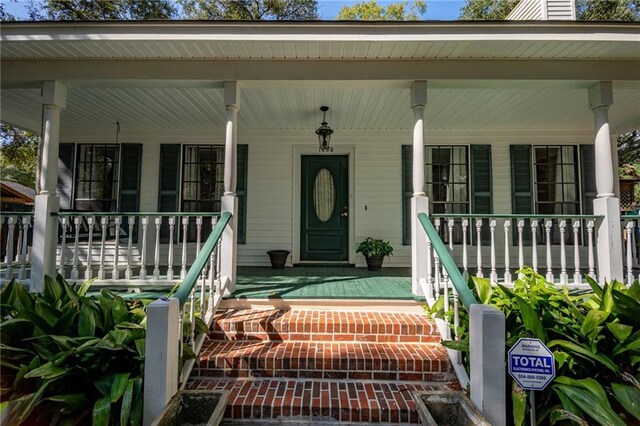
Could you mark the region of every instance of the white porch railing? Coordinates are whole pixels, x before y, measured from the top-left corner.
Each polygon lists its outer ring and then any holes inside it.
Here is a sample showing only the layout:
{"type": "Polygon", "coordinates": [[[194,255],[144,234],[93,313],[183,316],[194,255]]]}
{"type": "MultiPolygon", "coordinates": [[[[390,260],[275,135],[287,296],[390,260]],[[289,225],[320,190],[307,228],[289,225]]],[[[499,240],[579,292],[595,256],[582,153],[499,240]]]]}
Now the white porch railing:
{"type": "Polygon", "coordinates": [[[57,272],[70,281],[85,280],[96,276],[99,281],[108,282],[123,280],[138,282],[143,281],[173,281],[184,278],[193,259],[198,256],[202,245],[217,222],[220,213],[159,213],[65,212],[58,214],[59,222],[59,244],[56,256],[57,272]]]}
{"type": "Polygon", "coordinates": [[[628,286],[630,286],[636,280],[640,280],[640,252],[638,244],[640,240],[640,214],[631,214],[622,216],[624,235],[623,241],[624,243],[624,254],[626,269],[625,279],[628,286]]]}
{"type": "Polygon", "coordinates": [[[4,213],[0,219],[1,234],[0,261],[0,275],[1,281],[9,281],[13,278],[20,280],[24,280],[28,278],[28,272],[30,268],[30,251],[32,240],[31,234],[33,227],[33,212],[10,212],[4,213]]]}

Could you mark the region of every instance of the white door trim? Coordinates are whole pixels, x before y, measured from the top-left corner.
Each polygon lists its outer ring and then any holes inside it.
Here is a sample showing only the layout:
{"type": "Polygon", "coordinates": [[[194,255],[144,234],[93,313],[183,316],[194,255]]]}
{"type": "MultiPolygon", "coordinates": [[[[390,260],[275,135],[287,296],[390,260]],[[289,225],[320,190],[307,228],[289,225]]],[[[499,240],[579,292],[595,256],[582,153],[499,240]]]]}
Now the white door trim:
{"type": "Polygon", "coordinates": [[[348,201],[349,216],[348,245],[348,263],[355,264],[356,257],[355,246],[355,146],[351,145],[335,147],[333,152],[327,153],[319,153],[317,146],[301,145],[293,145],[293,160],[294,164],[292,180],[293,184],[293,229],[292,262],[295,264],[300,263],[300,245],[301,233],[300,229],[301,225],[301,163],[303,155],[348,155],[348,201]]]}

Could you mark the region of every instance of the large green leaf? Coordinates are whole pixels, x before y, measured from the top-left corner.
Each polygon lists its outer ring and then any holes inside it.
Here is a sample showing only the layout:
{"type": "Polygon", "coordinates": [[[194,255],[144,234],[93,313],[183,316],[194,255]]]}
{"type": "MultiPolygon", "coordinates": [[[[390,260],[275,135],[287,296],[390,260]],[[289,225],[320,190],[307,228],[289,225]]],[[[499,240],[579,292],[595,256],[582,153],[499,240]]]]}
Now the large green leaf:
{"type": "Polygon", "coordinates": [[[126,426],[128,422],[131,411],[132,401],[133,403],[134,383],[134,379],[128,379],[126,388],[122,398],[121,410],[120,415],[120,425],[126,426]]]}
{"type": "Polygon", "coordinates": [[[80,297],[84,297],[92,284],[95,280],[95,278],[93,278],[82,283],[82,284],[78,290],[77,293],[80,297]]]}
{"type": "Polygon", "coordinates": [[[468,338],[463,340],[448,340],[442,341],[442,345],[449,349],[457,351],[468,352],[469,350],[469,342],[468,338]]]}
{"type": "Polygon", "coordinates": [[[38,315],[46,321],[49,327],[53,328],[53,327],[62,315],[62,313],[58,310],[45,301],[41,299],[37,299],[35,305],[35,311],[37,315],[38,315]]]}
{"type": "Polygon", "coordinates": [[[636,280],[627,290],[626,295],[640,303],[640,281],[636,280]]]}
{"type": "Polygon", "coordinates": [[[581,326],[581,331],[583,335],[587,336],[593,329],[601,324],[606,320],[609,315],[609,312],[600,310],[590,310],[587,314],[581,326]]]}
{"type": "Polygon", "coordinates": [[[625,322],[627,322],[635,327],[640,327],[640,304],[634,299],[628,296],[617,290],[612,290],[612,297],[617,309],[620,313],[626,320],[625,322]]]}
{"type": "Polygon", "coordinates": [[[618,323],[608,322],[607,327],[619,342],[624,342],[629,336],[633,330],[633,327],[626,325],[618,323]]]}
{"type": "Polygon", "coordinates": [[[111,308],[112,317],[114,322],[116,325],[120,323],[124,322],[128,320],[128,309],[124,301],[120,296],[116,296],[113,301],[111,308]]]}
{"type": "Polygon", "coordinates": [[[640,351],[640,330],[631,336],[627,339],[625,344],[618,344],[614,349],[612,355],[618,355],[621,353],[629,351],[640,351]]]}
{"type": "Polygon", "coordinates": [[[615,396],[618,401],[624,408],[628,412],[637,419],[640,420],[640,390],[636,387],[628,385],[616,383],[612,383],[612,389],[615,396]]]}
{"type": "Polygon", "coordinates": [[[27,400],[28,402],[20,414],[20,416],[18,424],[22,424],[31,414],[36,407],[42,400],[42,396],[47,387],[52,383],[52,380],[47,380],[43,382],[35,393],[31,394],[27,400]]]}
{"type": "Polygon", "coordinates": [[[68,309],[56,322],[53,326],[54,333],[59,334],[71,335],[73,326],[78,313],[77,309],[68,309]]]}
{"type": "Polygon", "coordinates": [[[529,331],[533,333],[533,336],[545,342],[547,340],[546,335],[543,324],[539,317],[538,312],[522,297],[518,295],[514,295],[516,301],[520,310],[521,315],[524,323],[525,328],[529,331]]]}
{"type": "Polygon", "coordinates": [[[12,278],[9,283],[0,288],[0,305],[9,305],[13,304],[13,298],[14,300],[13,293],[14,289],[17,285],[14,278],[12,278]]]}
{"type": "Polygon", "coordinates": [[[58,281],[53,278],[49,276],[44,276],[44,289],[43,294],[45,299],[48,303],[53,304],[60,299],[65,291],[62,285],[58,281]]]}
{"type": "Polygon", "coordinates": [[[71,369],[62,367],[56,365],[52,362],[47,362],[47,363],[31,371],[25,375],[25,378],[34,378],[51,379],[63,376],[71,372],[71,369]]]}
{"type": "Polygon", "coordinates": [[[35,304],[35,299],[34,295],[30,293],[21,285],[17,285],[13,290],[14,295],[16,300],[15,300],[14,304],[16,308],[22,308],[29,311],[33,311],[35,304]]]}
{"type": "Polygon", "coordinates": [[[600,286],[592,277],[588,275],[584,275],[584,277],[587,282],[592,289],[595,294],[600,298],[602,298],[603,290],[600,286]]]}
{"type": "Polygon", "coordinates": [[[142,422],[143,404],[142,379],[140,377],[131,380],[134,380],[133,401],[129,420],[129,424],[135,426],[140,425],[142,422]]]}
{"type": "Polygon", "coordinates": [[[68,407],[72,411],[78,410],[86,406],[88,401],[87,396],[81,393],[72,393],[68,394],[63,394],[53,395],[44,399],[54,402],[60,403],[68,407]]]}
{"type": "Polygon", "coordinates": [[[599,363],[608,368],[612,371],[617,373],[619,371],[619,367],[609,358],[603,354],[595,354],[585,347],[565,340],[554,340],[547,343],[547,347],[552,348],[558,346],[564,349],[574,355],[599,363]]]}
{"type": "Polygon", "coordinates": [[[20,339],[27,337],[32,335],[35,327],[32,321],[26,319],[16,318],[11,318],[11,319],[4,321],[0,323],[0,332],[5,333],[15,338],[20,339]]]}
{"type": "Polygon", "coordinates": [[[80,312],[78,323],[78,334],[81,336],[94,336],[95,334],[96,323],[94,315],[94,311],[88,303],[83,303],[80,312]]]}
{"type": "Polygon", "coordinates": [[[97,400],[94,406],[92,414],[92,426],[108,426],[109,424],[110,413],[111,405],[110,401],[108,397],[104,397],[98,400],[97,400]]]}
{"type": "Polygon", "coordinates": [[[619,416],[614,412],[609,403],[606,394],[601,386],[596,380],[588,378],[589,379],[576,380],[564,376],[556,378],[553,388],[556,392],[561,392],[583,410],[584,413],[603,426],[625,426],[625,424],[619,416]]]}
{"type": "Polygon", "coordinates": [[[493,291],[492,286],[490,280],[473,276],[471,279],[478,295],[481,304],[487,304],[490,302],[493,291]]]}
{"type": "Polygon", "coordinates": [[[600,310],[610,313],[613,307],[613,303],[612,292],[614,287],[612,283],[608,283],[610,284],[605,283],[601,297],[600,310]]]}
{"type": "Polygon", "coordinates": [[[513,419],[515,426],[522,426],[524,423],[525,414],[526,410],[526,392],[518,386],[514,379],[512,386],[512,390],[511,394],[513,407],[513,419]]]}
{"type": "Polygon", "coordinates": [[[113,380],[110,391],[110,401],[113,403],[117,402],[123,394],[125,392],[130,374],[128,371],[124,373],[116,373],[113,380]]]}

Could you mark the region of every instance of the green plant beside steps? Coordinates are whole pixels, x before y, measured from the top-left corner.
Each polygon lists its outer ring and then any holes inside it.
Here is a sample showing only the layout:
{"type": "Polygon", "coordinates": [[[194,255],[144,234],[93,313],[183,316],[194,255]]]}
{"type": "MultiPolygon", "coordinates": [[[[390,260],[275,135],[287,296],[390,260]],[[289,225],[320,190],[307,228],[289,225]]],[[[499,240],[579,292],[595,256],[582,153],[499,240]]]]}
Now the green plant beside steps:
{"type": "Polygon", "coordinates": [[[393,248],[388,241],[384,241],[380,239],[375,239],[371,237],[367,237],[357,245],[356,253],[361,253],[367,258],[378,256],[390,257],[393,253],[393,248]]]}
{"type": "MultiPolygon", "coordinates": [[[[506,314],[506,351],[522,337],[540,338],[555,354],[557,377],[544,391],[536,393],[537,424],[621,425],[640,425],[640,284],[637,280],[630,288],[616,281],[600,286],[587,276],[592,291],[570,292],[566,287],[558,289],[530,268],[519,270],[520,277],[511,289],[500,285],[493,287],[487,279],[472,277],[468,284],[481,303],[493,305],[506,314]]],[[[511,391],[512,424],[522,425],[528,422],[528,395],[509,378],[508,387],[511,391]]],[[[459,340],[444,342],[445,346],[466,352],[465,357],[468,362],[469,322],[467,311],[460,310],[459,340]]],[[[452,315],[444,312],[442,298],[432,306],[431,314],[440,317],[452,315]]]]}

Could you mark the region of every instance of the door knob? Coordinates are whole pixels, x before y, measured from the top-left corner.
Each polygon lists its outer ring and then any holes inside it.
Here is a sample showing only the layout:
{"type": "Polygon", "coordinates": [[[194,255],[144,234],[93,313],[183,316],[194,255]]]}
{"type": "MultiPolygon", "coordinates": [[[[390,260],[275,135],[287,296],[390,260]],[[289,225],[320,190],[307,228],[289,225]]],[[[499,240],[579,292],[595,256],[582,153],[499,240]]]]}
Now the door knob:
{"type": "Polygon", "coordinates": [[[343,217],[347,217],[348,215],[348,207],[346,206],[344,206],[341,212],[341,216],[343,217]]]}

